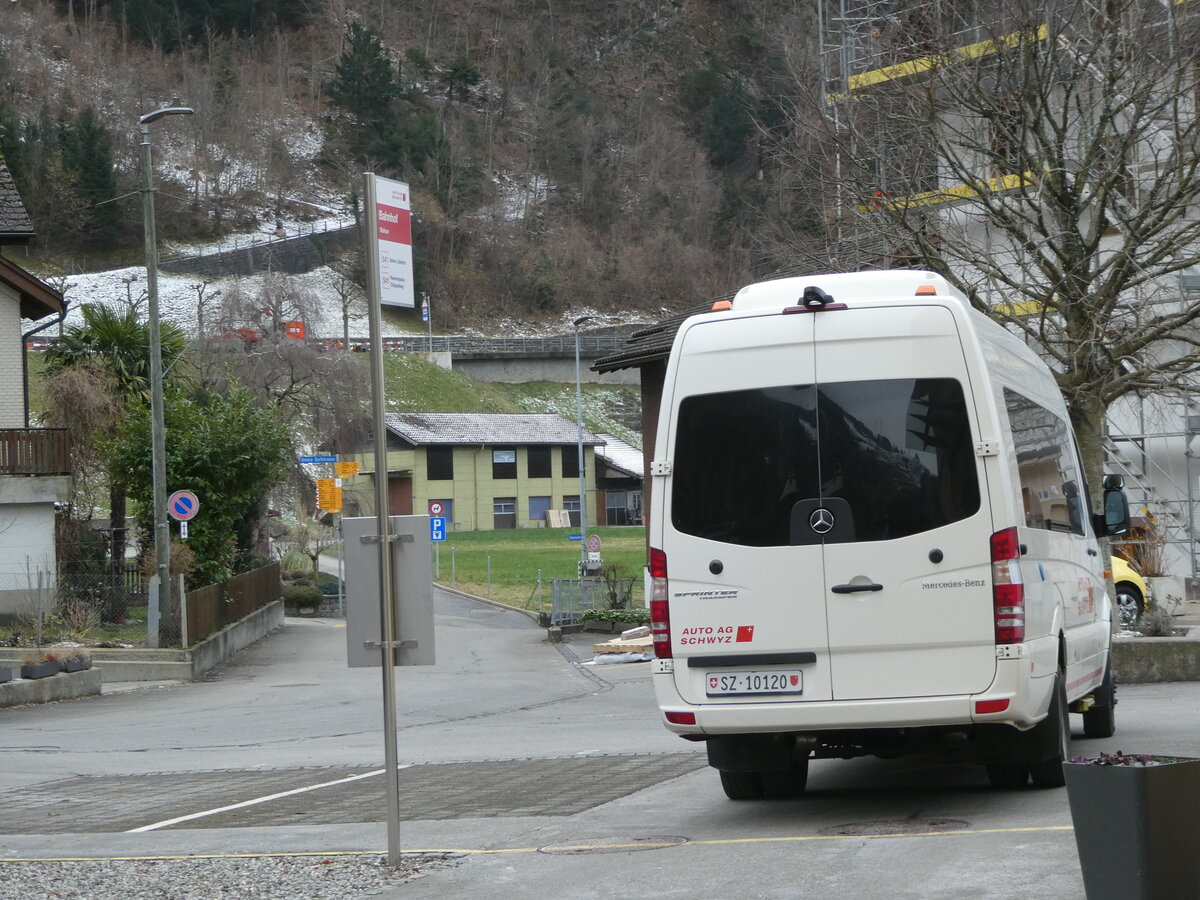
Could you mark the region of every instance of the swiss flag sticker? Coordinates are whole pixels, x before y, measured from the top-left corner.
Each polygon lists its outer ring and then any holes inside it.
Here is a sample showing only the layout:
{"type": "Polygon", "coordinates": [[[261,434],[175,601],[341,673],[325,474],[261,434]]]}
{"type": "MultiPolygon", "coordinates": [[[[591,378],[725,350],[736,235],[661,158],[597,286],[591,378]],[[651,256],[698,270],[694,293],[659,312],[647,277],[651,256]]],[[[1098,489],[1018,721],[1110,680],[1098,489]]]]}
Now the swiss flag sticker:
{"type": "Polygon", "coordinates": [[[716,689],[718,685],[718,679],[715,677],[710,677],[709,681],[709,685],[710,689],[716,689]]]}
{"type": "Polygon", "coordinates": [[[753,635],[755,626],[751,625],[747,626],[738,626],[736,634],[736,642],[751,642],[753,639],[753,635]]]}

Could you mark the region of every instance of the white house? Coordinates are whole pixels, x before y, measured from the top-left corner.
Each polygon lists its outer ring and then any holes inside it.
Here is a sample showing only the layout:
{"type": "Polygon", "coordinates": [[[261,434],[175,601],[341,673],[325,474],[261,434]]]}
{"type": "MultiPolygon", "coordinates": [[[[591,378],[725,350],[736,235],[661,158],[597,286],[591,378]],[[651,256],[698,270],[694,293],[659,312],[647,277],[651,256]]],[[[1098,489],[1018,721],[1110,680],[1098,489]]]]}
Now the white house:
{"type": "MultiPolygon", "coordinates": [[[[37,608],[39,586],[45,597],[53,586],[56,569],[55,504],[67,499],[71,484],[70,441],[65,429],[29,428],[25,342],[38,329],[56,323],[65,311],[63,295],[34,277],[8,258],[0,255],[0,616],[18,615],[37,608]]],[[[25,244],[34,234],[7,169],[0,156],[0,254],[7,247],[25,244]]]]}

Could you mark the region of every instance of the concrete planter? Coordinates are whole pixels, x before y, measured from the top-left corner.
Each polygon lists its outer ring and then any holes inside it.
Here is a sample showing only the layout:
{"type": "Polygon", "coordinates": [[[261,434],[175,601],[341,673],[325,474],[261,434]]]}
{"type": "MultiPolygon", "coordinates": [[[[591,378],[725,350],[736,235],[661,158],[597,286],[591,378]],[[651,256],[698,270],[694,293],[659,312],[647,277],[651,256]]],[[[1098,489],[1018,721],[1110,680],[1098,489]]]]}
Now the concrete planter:
{"type": "Polygon", "coordinates": [[[0,683],[6,683],[12,681],[12,667],[0,666],[0,683]]]}
{"type": "Polygon", "coordinates": [[[1175,758],[1158,765],[1100,765],[1090,762],[1066,762],[1063,766],[1087,900],[1164,900],[1200,894],[1200,855],[1195,853],[1193,836],[1200,821],[1200,759],[1175,758]]]}
{"type": "Polygon", "coordinates": [[[21,678],[29,680],[43,678],[58,674],[61,670],[58,661],[52,660],[46,662],[22,665],[20,670],[21,678]]]}

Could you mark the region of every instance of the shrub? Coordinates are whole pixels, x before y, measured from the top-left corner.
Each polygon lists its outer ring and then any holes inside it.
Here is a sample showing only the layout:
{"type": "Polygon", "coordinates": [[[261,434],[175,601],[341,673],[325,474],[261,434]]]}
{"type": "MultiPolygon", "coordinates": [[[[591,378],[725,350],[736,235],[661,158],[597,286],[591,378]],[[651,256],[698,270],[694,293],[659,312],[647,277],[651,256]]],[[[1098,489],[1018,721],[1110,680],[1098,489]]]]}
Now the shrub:
{"type": "Polygon", "coordinates": [[[316,607],[322,602],[324,596],[320,590],[314,586],[301,584],[291,584],[284,587],[282,597],[286,605],[301,607],[316,607]]]}
{"type": "Polygon", "coordinates": [[[626,608],[624,609],[590,610],[583,613],[583,620],[603,621],[627,623],[633,625],[649,624],[650,619],[649,609],[641,608],[626,608]]]}

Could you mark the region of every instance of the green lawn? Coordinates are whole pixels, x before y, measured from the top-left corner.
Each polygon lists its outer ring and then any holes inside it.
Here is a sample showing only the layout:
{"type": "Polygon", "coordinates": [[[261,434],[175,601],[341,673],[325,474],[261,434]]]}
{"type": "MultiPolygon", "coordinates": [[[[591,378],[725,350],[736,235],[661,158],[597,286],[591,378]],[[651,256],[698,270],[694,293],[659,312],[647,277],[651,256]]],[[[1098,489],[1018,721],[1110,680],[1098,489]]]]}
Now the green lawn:
{"type": "MultiPolygon", "coordinates": [[[[435,552],[435,582],[484,597],[529,610],[549,610],[551,603],[551,581],[555,578],[576,578],[580,556],[580,543],[568,541],[568,534],[577,533],[578,529],[535,528],[531,529],[450,533],[435,552]],[[490,592],[488,577],[488,558],[491,562],[490,592]],[[539,569],[543,588],[538,590],[539,569]]],[[[645,530],[639,526],[590,528],[589,535],[598,534],[602,540],[601,555],[606,567],[619,567],[621,576],[634,579],[633,607],[643,605],[642,574],[645,563],[645,530]]]]}

